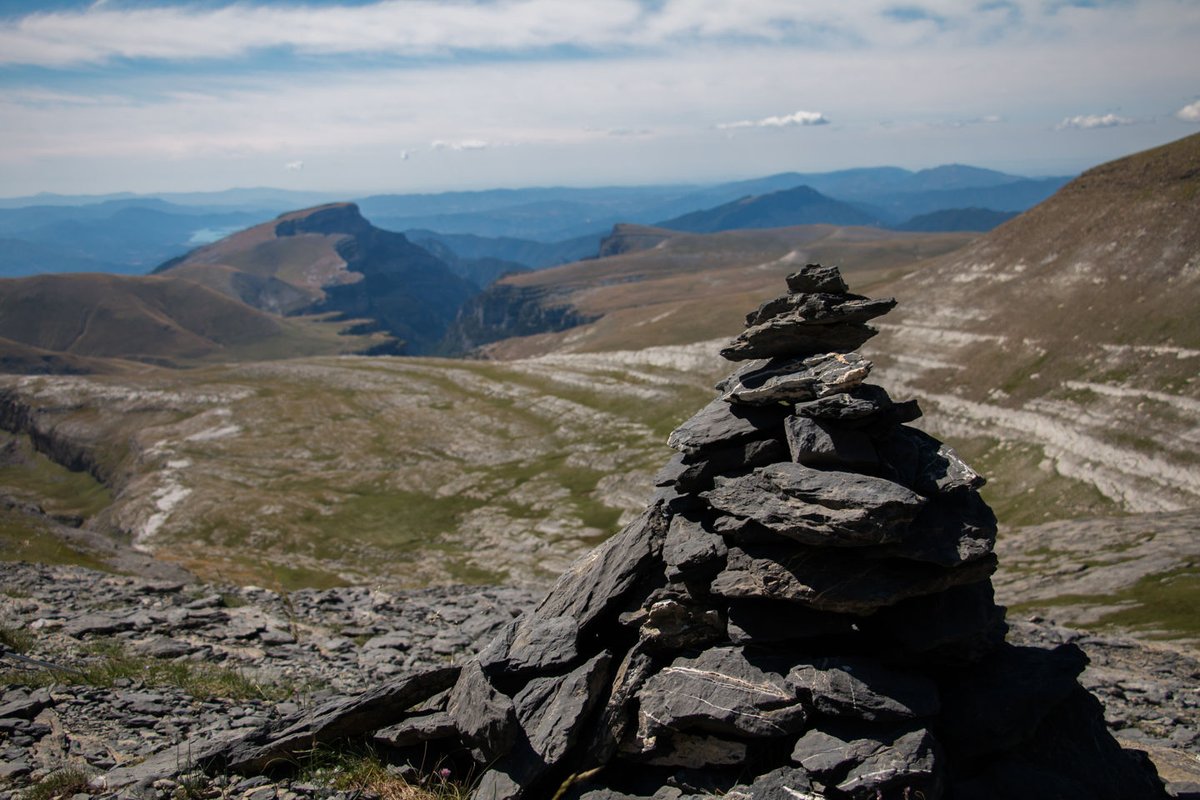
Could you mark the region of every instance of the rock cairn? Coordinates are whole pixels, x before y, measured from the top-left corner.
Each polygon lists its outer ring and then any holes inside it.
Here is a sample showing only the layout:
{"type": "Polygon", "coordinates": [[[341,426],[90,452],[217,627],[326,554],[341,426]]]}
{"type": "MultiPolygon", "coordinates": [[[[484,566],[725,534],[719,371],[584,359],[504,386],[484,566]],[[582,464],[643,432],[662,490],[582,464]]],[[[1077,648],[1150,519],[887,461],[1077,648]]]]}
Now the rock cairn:
{"type": "MultiPolygon", "coordinates": [[[[854,351],[876,332],[866,323],[895,305],[850,294],[836,268],[811,265],[787,278],[789,292],[748,315],[746,329],[721,354],[745,363],[717,386],[721,395],[675,431],[668,442],[680,453],[657,476],[659,490],[639,519],[571,567],[536,607],[516,620],[462,669],[409,678],[378,690],[419,709],[391,716],[384,741],[427,761],[432,753],[478,771],[478,800],[682,798],[720,793],[741,800],[797,798],[1090,798],[1118,800],[1166,797],[1152,766],[1139,752],[1122,750],[1105,728],[1099,703],[1076,682],[1087,658],[1071,643],[1050,649],[1006,644],[1004,610],[993,601],[995,517],[977,493],[984,480],[938,440],[906,424],[921,416],[915,401],[894,401],[883,388],[866,382],[872,364],[854,351]]],[[[232,769],[264,769],[282,753],[280,742],[314,743],[354,731],[326,720],[303,722],[220,753],[213,763],[232,769]]],[[[383,725],[378,715],[354,730],[383,725]]]]}

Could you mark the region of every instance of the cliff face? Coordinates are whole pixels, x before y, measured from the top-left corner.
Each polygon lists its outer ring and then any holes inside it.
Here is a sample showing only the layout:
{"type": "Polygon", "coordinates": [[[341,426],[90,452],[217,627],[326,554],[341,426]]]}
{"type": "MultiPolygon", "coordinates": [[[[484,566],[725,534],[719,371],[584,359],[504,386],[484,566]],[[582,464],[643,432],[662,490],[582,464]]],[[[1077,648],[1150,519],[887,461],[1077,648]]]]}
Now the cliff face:
{"type": "Polygon", "coordinates": [[[585,315],[562,298],[558,298],[545,288],[510,285],[501,283],[493,286],[472,298],[463,305],[448,330],[440,348],[441,353],[452,355],[467,354],[487,344],[504,339],[565,330],[594,321],[597,317],[585,315]]]}

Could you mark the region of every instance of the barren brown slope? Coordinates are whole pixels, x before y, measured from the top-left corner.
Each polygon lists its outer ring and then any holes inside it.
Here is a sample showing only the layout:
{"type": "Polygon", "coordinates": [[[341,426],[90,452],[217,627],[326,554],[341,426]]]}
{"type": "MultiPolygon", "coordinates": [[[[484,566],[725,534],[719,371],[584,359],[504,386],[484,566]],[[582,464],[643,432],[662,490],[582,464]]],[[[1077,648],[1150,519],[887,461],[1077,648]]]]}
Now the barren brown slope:
{"type": "MultiPolygon", "coordinates": [[[[334,326],[307,320],[282,320],[190,281],[164,276],[131,277],[102,274],[69,274],[0,280],[0,336],[29,348],[77,357],[128,359],[177,366],[212,358],[235,360],[293,354],[335,353],[368,347],[371,343],[361,338],[339,337],[334,326]]],[[[80,365],[66,358],[42,363],[72,371],[80,365]]],[[[16,360],[9,366],[17,370],[22,364],[16,360]]]]}
{"type": "MultiPolygon", "coordinates": [[[[970,240],[970,234],[906,234],[871,228],[812,225],[769,230],[732,231],[715,234],[688,234],[641,228],[634,231],[642,240],[637,245],[644,248],[650,237],[662,240],[647,248],[541,271],[506,277],[466,306],[464,316],[474,308],[487,316],[486,302],[502,293],[521,294],[524,301],[543,309],[567,306],[592,323],[563,331],[497,341],[485,349],[492,358],[511,358],[549,353],[590,352],[633,349],[650,345],[686,344],[722,337],[742,326],[746,310],[775,295],[781,278],[809,261],[839,263],[852,282],[875,282],[920,260],[954,250],[970,240]]],[[[510,309],[490,309],[500,315],[510,309]]]]}
{"type": "Polygon", "coordinates": [[[875,293],[893,293],[902,301],[871,349],[885,353],[891,381],[903,380],[937,410],[930,417],[938,427],[973,433],[991,473],[1022,475],[1031,498],[1050,477],[1068,477],[1078,485],[1051,509],[1041,493],[1036,503],[1013,502],[1009,517],[1063,517],[1085,512],[1172,510],[1200,504],[1200,461],[1195,454],[1200,421],[1200,143],[1200,134],[1089,170],[1049,200],[966,247],[921,266],[902,279],[870,288],[875,293]]]}

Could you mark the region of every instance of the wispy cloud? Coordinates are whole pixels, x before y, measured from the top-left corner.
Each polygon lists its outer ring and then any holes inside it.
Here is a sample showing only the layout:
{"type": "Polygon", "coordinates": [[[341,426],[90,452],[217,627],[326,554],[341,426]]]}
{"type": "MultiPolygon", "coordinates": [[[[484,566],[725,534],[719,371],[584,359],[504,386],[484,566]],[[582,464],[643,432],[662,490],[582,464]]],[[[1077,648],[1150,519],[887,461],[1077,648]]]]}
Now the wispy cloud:
{"type": "Polygon", "coordinates": [[[788,115],[766,117],[756,120],[744,120],[719,124],[715,126],[720,130],[730,130],[754,128],[780,128],[802,126],[817,126],[829,124],[829,120],[820,112],[800,110],[788,115]]]}
{"type": "Polygon", "coordinates": [[[908,46],[994,44],[999,41],[1047,40],[1094,32],[1120,14],[1129,33],[1195,24],[1197,12],[1190,0],[1174,0],[1116,8],[1016,0],[982,6],[947,0],[927,0],[906,5],[898,15],[895,0],[817,0],[801,3],[788,0],[593,0],[579,4],[557,0],[382,0],[347,6],[316,2],[294,5],[254,2],[138,7],[96,3],[85,9],[32,14],[0,22],[0,63],[60,66],[138,59],[181,61],[240,58],[265,49],[308,55],[366,55],[405,58],[468,53],[516,53],[566,48],[608,53],[731,40],[764,44],[797,44],[824,50],[908,46]]]}
{"type": "Polygon", "coordinates": [[[295,161],[291,161],[284,164],[284,169],[288,171],[302,171],[304,167],[304,162],[300,159],[295,161]]]}
{"type": "Polygon", "coordinates": [[[1056,130],[1079,129],[1092,129],[1116,127],[1136,124],[1136,120],[1111,113],[1101,115],[1082,115],[1066,118],[1055,126],[1056,130]]]}
{"type": "Polygon", "coordinates": [[[443,140],[436,140],[430,143],[430,148],[434,150],[471,151],[485,150],[492,146],[490,142],[478,139],[466,139],[457,141],[443,140]]]}
{"type": "Polygon", "coordinates": [[[1181,108],[1175,115],[1178,119],[1188,122],[1200,122],[1200,99],[1181,108]]]}

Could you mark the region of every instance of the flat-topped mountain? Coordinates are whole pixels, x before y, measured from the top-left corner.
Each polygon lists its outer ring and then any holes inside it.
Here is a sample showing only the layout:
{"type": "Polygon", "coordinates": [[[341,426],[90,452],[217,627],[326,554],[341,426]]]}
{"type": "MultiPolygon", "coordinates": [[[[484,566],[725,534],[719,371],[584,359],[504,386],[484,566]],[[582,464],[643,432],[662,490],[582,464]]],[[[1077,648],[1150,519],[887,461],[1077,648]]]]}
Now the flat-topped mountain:
{"type": "Polygon", "coordinates": [[[376,228],[363,218],[354,204],[336,203],[284,214],[271,222],[257,225],[159,266],[157,274],[186,278],[258,308],[280,314],[335,312],[347,318],[373,320],[376,327],[404,340],[406,353],[422,353],[432,351],[460,305],[477,290],[471,283],[455,274],[445,263],[400,234],[376,228]]]}

